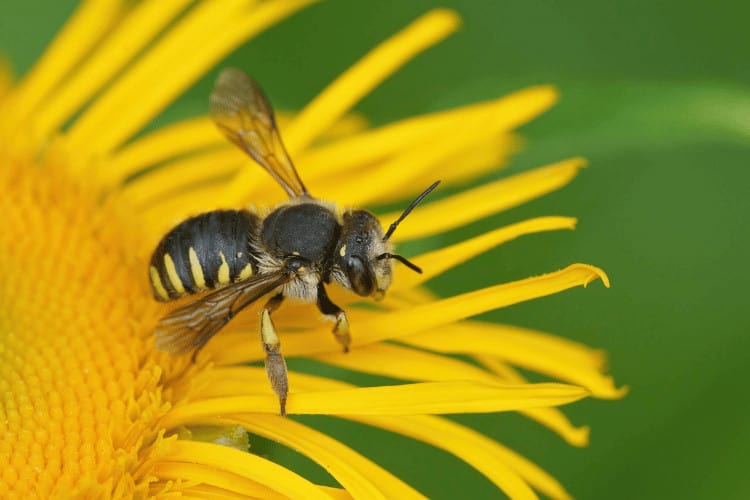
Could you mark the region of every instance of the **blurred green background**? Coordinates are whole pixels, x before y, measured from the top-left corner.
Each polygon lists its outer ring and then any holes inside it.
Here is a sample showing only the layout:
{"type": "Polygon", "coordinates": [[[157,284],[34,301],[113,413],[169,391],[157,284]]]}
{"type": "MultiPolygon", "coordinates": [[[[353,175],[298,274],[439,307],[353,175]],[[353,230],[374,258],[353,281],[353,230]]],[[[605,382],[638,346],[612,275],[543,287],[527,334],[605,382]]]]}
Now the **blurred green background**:
{"type": "MultiPolygon", "coordinates": [[[[610,291],[598,284],[488,314],[484,317],[556,333],[609,351],[612,374],[632,391],[623,401],[587,400],[564,409],[576,424],[592,426],[591,445],[575,450],[538,425],[512,414],[459,417],[540,464],[581,499],[684,498],[750,498],[750,478],[746,473],[750,434],[747,381],[750,346],[747,307],[750,187],[750,66],[742,55],[748,47],[747,22],[750,10],[745,2],[718,2],[709,6],[675,0],[615,2],[503,1],[365,1],[335,0],[311,7],[263,34],[231,57],[234,64],[247,68],[262,81],[279,107],[298,108],[366,51],[430,8],[446,5],[459,11],[464,20],[463,30],[407,65],[356,107],[377,124],[415,114],[502,95],[508,91],[539,83],[555,83],[563,95],[557,107],[522,130],[529,143],[505,172],[515,172],[574,155],[586,156],[591,163],[569,187],[451,235],[452,239],[536,215],[575,215],[580,219],[577,231],[526,236],[435,280],[433,287],[441,293],[525,277],[583,261],[603,267],[613,280],[610,291]]],[[[498,493],[480,474],[440,451],[334,420],[317,419],[316,423],[378,461],[433,498],[496,497],[498,493]]],[[[19,73],[28,69],[75,5],[71,0],[4,0],[0,5],[0,47],[19,73]]],[[[168,120],[203,112],[212,76],[195,87],[164,116],[168,120]]],[[[257,449],[287,462],[307,464],[293,455],[262,444],[257,449]]],[[[314,469],[312,479],[330,483],[321,470],[314,469]]]]}

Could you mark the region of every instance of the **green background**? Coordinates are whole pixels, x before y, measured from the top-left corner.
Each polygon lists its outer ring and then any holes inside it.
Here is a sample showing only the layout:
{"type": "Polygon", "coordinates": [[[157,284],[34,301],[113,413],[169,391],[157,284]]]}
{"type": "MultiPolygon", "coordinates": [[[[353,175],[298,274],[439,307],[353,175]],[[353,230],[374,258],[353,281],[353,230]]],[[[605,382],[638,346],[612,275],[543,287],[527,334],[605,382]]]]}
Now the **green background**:
{"type": "MultiPolygon", "coordinates": [[[[744,2],[719,2],[701,8],[678,0],[613,2],[503,1],[443,1],[461,13],[465,24],[459,33],[414,60],[356,107],[377,124],[422,112],[493,97],[536,83],[556,83],[563,95],[558,106],[522,130],[529,142],[506,172],[515,172],[574,155],[586,156],[591,163],[569,187],[449,236],[450,240],[537,215],[575,215],[580,219],[577,231],[527,236],[466,264],[431,283],[441,294],[551,271],[577,261],[603,266],[613,281],[610,291],[598,284],[488,314],[486,318],[549,331],[607,350],[615,380],[632,388],[626,399],[612,402],[588,400],[565,408],[576,424],[593,426],[590,447],[574,449],[544,428],[512,414],[459,417],[545,467],[578,498],[750,498],[750,477],[746,473],[750,436],[747,368],[750,349],[747,290],[750,274],[747,262],[750,171],[750,66],[747,61],[749,9],[744,2]]],[[[376,2],[337,0],[314,6],[264,33],[232,57],[232,63],[252,70],[282,108],[298,108],[367,50],[436,4],[428,1],[376,2]]],[[[309,419],[400,475],[430,497],[497,497],[497,491],[478,473],[446,454],[378,432],[362,432],[358,426],[330,419],[309,419]]],[[[0,4],[0,46],[20,73],[27,70],[71,10],[73,1],[5,0],[0,4]]],[[[212,74],[167,112],[165,120],[203,112],[212,74]]],[[[309,464],[290,453],[260,442],[256,449],[289,463],[309,464]]],[[[331,483],[320,469],[311,470],[312,479],[331,483]]]]}

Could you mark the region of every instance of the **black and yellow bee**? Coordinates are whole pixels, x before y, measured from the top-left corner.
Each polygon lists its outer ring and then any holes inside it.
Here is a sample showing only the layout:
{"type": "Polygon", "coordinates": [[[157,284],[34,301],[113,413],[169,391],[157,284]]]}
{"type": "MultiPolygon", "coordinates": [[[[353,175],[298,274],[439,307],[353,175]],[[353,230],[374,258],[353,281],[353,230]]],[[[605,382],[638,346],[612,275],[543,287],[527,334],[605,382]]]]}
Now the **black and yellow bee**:
{"type": "Polygon", "coordinates": [[[279,307],[285,297],[316,303],[320,311],[334,321],[333,334],[346,352],[350,343],[349,323],[345,312],[328,298],[325,285],[334,282],[362,296],[381,299],[392,282],[392,260],[396,259],[417,272],[422,271],[402,256],[393,253],[389,239],[398,225],[423,198],[437,186],[438,181],[421,194],[385,232],[373,214],[363,210],[346,210],[339,214],[334,204],[313,198],[302,183],[282,143],[268,99],[254,80],[242,71],[229,68],[221,73],[210,97],[210,114],[226,137],[246,152],[280,184],[290,198],[263,217],[246,210],[218,210],[199,215],[182,222],[165,235],[152,255],[149,272],[152,289],[157,300],[168,301],[209,290],[213,291],[171,312],[156,327],[156,344],[159,349],[176,354],[192,352],[194,357],[203,345],[241,310],[266,295],[271,295],[261,312],[261,336],[266,355],[265,366],[270,383],[280,402],[280,413],[284,415],[288,388],[286,366],[270,314],[279,307]]]}

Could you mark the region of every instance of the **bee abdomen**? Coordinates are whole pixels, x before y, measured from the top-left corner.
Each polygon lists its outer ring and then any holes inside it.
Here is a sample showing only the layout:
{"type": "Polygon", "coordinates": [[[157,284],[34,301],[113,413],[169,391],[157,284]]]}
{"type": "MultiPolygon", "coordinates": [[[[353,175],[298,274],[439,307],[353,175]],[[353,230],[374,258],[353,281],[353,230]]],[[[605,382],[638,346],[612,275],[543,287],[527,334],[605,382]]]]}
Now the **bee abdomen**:
{"type": "Polygon", "coordinates": [[[170,231],[161,241],[152,255],[149,272],[150,281],[155,298],[162,301],[167,301],[248,278],[256,272],[256,263],[250,252],[250,242],[256,233],[261,219],[247,211],[229,210],[222,210],[202,214],[184,221],[170,231]]]}

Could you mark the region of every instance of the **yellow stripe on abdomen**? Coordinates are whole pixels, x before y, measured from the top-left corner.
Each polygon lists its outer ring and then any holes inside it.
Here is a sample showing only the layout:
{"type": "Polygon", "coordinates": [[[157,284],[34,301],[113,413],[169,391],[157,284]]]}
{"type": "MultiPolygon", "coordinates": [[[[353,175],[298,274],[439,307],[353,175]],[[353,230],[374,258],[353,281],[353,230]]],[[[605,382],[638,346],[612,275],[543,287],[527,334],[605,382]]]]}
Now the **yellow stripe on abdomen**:
{"type": "Polygon", "coordinates": [[[248,263],[241,271],[238,276],[238,281],[244,280],[253,275],[253,271],[252,264],[248,263]]]}
{"type": "Polygon", "coordinates": [[[177,273],[175,265],[173,259],[169,253],[165,253],[163,258],[166,272],[169,280],[171,284],[175,291],[179,294],[184,294],[185,290],[184,286],[177,273]]]}
{"type": "Polygon", "coordinates": [[[202,267],[200,263],[196,252],[194,248],[190,246],[189,251],[189,260],[191,271],[195,284],[198,289],[204,289],[206,286],[205,279],[202,267]]]}
{"type": "Polygon", "coordinates": [[[158,270],[154,266],[150,266],[149,273],[152,286],[156,294],[160,299],[165,301],[169,300],[169,296],[161,280],[158,270]]]}
{"type": "Polygon", "coordinates": [[[229,267],[223,252],[219,253],[222,262],[218,269],[217,274],[217,281],[221,284],[226,284],[230,282],[230,272],[229,267]]]}

